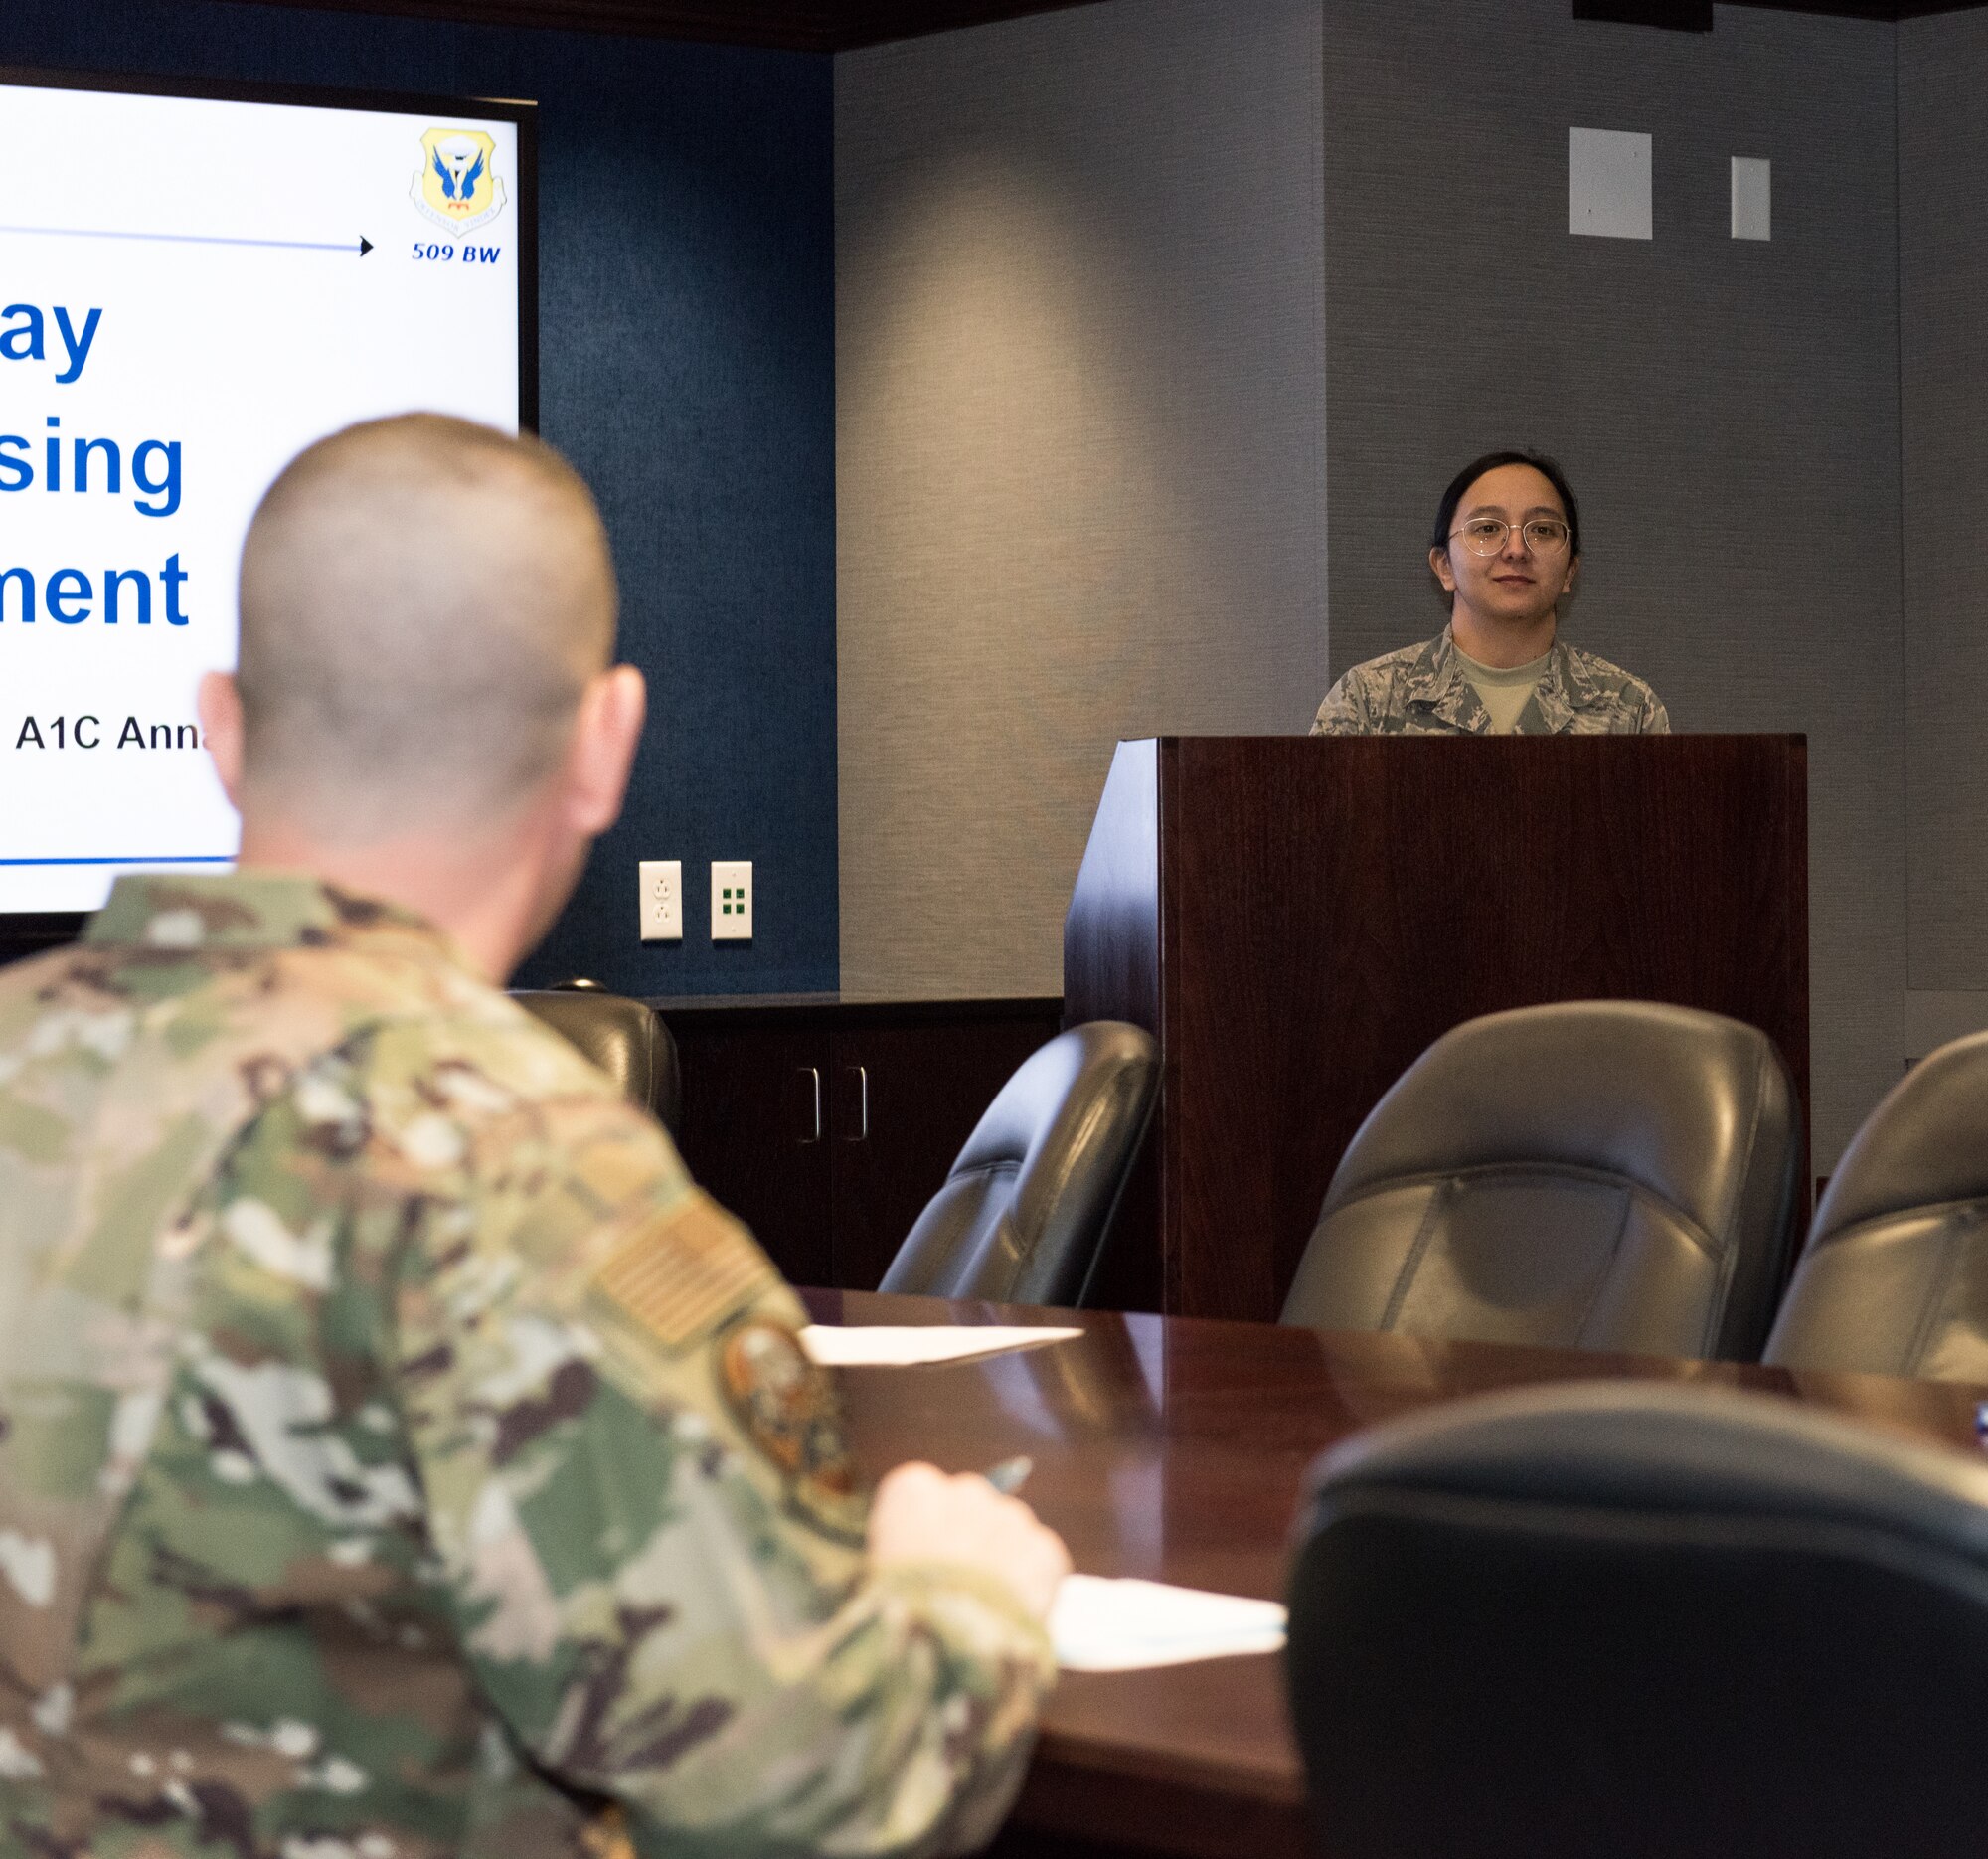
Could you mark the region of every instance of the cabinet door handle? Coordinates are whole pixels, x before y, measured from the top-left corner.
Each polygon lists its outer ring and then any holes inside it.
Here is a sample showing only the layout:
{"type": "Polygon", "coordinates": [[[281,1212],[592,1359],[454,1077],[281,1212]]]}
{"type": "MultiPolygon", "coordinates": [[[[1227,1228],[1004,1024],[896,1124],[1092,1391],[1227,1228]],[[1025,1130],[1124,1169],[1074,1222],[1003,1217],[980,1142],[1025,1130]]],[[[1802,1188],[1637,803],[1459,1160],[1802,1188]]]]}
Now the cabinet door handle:
{"type": "Polygon", "coordinates": [[[868,1140],[868,1094],[867,1067],[858,1065],[847,1068],[855,1080],[857,1088],[857,1128],[855,1133],[846,1137],[846,1141],[857,1142],[868,1140]]]}
{"type": "Polygon", "coordinates": [[[811,1089],[812,1117],[811,1132],[798,1138],[802,1146],[806,1146],[819,1141],[823,1134],[821,1074],[817,1067],[798,1068],[797,1075],[806,1077],[810,1081],[811,1089]]]}

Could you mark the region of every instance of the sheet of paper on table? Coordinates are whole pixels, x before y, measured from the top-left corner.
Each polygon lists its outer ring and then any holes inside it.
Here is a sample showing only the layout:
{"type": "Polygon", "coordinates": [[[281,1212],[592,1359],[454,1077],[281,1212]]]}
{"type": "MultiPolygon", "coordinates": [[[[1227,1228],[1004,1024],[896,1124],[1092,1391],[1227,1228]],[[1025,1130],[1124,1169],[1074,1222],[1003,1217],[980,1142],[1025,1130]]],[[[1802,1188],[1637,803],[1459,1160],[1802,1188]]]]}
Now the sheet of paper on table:
{"type": "Polygon", "coordinates": [[[1074,1327],[973,1325],[898,1326],[843,1326],[809,1325],[801,1331],[801,1342],[812,1360],[825,1367],[878,1366],[908,1366],[955,1361],[995,1352],[1036,1346],[1081,1336],[1082,1330],[1074,1327]]]}
{"type": "Polygon", "coordinates": [[[1064,1581],[1053,1606],[1049,1626],[1060,1667],[1076,1671],[1133,1670],[1226,1656],[1276,1652],[1285,1642],[1286,1610],[1280,1604],[1133,1579],[1108,1579],[1075,1573],[1064,1581]]]}

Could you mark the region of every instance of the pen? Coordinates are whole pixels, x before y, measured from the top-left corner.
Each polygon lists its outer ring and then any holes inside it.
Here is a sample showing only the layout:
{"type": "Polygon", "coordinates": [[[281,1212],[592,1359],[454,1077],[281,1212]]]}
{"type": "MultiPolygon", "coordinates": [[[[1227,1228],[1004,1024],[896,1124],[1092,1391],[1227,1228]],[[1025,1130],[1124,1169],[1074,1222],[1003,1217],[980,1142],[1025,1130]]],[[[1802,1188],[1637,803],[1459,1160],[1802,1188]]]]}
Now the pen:
{"type": "Polygon", "coordinates": [[[1034,1471],[1033,1459],[1026,1455],[1018,1455],[999,1462],[987,1469],[983,1475],[995,1489],[1005,1495],[1012,1495],[1020,1489],[1034,1471]]]}

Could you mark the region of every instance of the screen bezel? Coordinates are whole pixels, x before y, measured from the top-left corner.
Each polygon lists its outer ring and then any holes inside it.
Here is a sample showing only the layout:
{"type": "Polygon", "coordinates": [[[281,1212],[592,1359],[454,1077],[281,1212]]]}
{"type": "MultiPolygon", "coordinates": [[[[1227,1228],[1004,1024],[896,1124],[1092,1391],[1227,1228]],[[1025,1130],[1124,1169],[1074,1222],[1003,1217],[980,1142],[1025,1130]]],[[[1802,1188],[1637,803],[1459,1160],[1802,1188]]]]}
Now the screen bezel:
{"type": "MultiPolygon", "coordinates": [[[[517,131],[515,190],[518,234],[519,425],[523,432],[539,431],[538,262],[538,104],[530,100],[481,98],[344,87],[34,68],[0,64],[0,91],[14,87],[70,90],[448,117],[463,116],[511,123],[517,131]]],[[[77,938],[89,914],[0,912],[0,964],[77,938]]]]}

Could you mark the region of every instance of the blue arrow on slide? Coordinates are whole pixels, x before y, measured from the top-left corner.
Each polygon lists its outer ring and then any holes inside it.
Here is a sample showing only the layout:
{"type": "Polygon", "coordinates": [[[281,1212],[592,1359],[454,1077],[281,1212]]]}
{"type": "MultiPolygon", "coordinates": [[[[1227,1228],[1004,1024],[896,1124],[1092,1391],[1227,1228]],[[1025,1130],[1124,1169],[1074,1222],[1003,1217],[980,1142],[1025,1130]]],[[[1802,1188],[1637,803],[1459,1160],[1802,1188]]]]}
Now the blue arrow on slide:
{"type": "Polygon", "coordinates": [[[171,233],[22,226],[0,226],[0,235],[15,235],[119,240],[158,243],[183,243],[201,245],[332,252],[357,254],[362,257],[374,248],[372,242],[362,236],[356,244],[176,234],[171,233]]]}

